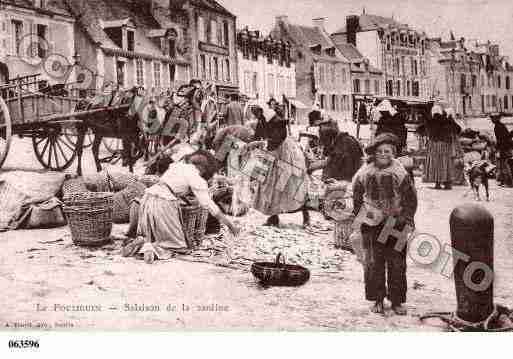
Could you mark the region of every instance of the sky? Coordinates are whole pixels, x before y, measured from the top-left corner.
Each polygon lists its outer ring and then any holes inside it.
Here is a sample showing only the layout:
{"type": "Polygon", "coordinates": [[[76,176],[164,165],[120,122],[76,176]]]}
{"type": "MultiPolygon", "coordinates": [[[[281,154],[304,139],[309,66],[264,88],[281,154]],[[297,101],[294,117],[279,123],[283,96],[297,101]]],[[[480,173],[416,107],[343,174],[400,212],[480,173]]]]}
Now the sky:
{"type": "Polygon", "coordinates": [[[345,16],[352,14],[360,15],[365,7],[365,13],[392,17],[402,23],[406,23],[418,30],[424,31],[431,37],[440,37],[448,39],[452,30],[456,38],[477,39],[484,41],[489,40],[500,45],[501,53],[509,58],[513,63],[513,0],[370,0],[364,1],[350,0],[217,0],[224,6],[237,16],[238,29],[247,25],[253,30],[259,30],[267,32],[272,28],[276,15],[288,15],[290,21],[294,23],[309,25],[314,17],[326,17],[326,28],[329,32],[333,32],[345,25],[345,16]]]}

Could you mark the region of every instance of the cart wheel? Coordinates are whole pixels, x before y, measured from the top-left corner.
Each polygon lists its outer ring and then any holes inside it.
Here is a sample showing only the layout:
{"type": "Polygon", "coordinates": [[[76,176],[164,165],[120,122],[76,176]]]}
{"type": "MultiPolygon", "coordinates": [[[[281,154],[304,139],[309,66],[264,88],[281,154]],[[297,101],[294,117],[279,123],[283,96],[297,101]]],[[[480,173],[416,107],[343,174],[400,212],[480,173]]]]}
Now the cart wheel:
{"type": "Polygon", "coordinates": [[[65,133],[60,125],[49,125],[39,129],[32,135],[32,140],[34,151],[38,160],[45,168],[56,171],[62,171],[70,167],[77,155],[76,142],[74,143],[69,141],[65,133]]]}
{"type": "MultiPolygon", "coordinates": [[[[72,143],[76,148],[77,140],[77,130],[74,124],[63,128],[64,135],[69,143],[72,143]]],[[[93,135],[91,130],[89,129],[85,136],[83,146],[83,148],[87,148],[91,146],[93,142],[93,135]]]]}
{"type": "Polygon", "coordinates": [[[9,110],[5,102],[1,96],[0,99],[0,168],[1,168],[6,158],[9,151],[11,141],[12,133],[12,125],[9,110]]]}

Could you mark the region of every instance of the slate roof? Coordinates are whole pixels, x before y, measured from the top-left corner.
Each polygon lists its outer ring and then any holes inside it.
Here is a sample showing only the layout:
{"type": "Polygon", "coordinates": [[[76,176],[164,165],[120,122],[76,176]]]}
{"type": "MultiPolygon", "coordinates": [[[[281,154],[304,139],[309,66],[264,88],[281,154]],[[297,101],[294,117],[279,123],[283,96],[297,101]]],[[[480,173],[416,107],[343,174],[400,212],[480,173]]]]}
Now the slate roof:
{"type": "MultiPolygon", "coordinates": [[[[161,50],[154,42],[147,37],[148,33],[152,30],[162,29],[160,25],[150,12],[150,7],[149,0],[65,0],[76,18],[79,26],[89,35],[93,42],[105,49],[117,52],[124,51],[112,41],[102,27],[102,21],[116,21],[125,20],[129,18],[135,23],[136,29],[136,36],[135,36],[137,56],[141,53],[146,57],[154,57],[162,60],[166,59],[161,50]]],[[[177,55],[177,62],[185,62],[184,58],[177,55]]]]}
{"type": "Polygon", "coordinates": [[[355,46],[349,43],[336,43],[337,48],[338,48],[344,57],[345,57],[352,62],[362,60],[364,57],[355,46]]]}
{"type": "MultiPolygon", "coordinates": [[[[403,24],[399,22],[392,18],[375,15],[369,14],[363,14],[359,16],[359,31],[367,31],[376,30],[380,28],[394,27],[405,28],[409,26],[407,24],[403,24]]],[[[343,26],[333,34],[343,34],[347,32],[346,27],[347,26],[343,26]]]]}
{"type": "Polygon", "coordinates": [[[190,0],[193,5],[211,10],[233,17],[235,17],[235,15],[234,15],[218,2],[214,0],[190,0]]]}

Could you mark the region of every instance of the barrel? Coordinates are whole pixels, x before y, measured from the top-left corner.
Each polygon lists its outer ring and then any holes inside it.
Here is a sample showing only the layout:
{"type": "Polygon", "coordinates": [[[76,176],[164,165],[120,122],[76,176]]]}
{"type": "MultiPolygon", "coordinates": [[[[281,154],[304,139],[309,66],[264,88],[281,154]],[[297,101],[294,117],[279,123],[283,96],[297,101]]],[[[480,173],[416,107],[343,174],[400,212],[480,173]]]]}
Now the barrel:
{"type": "Polygon", "coordinates": [[[494,310],[493,298],[493,279],[486,281],[486,273],[493,273],[493,252],[494,222],[493,217],[484,207],[473,204],[465,204],[454,209],[450,217],[450,227],[454,266],[454,278],[457,301],[457,314],[460,318],[469,322],[475,323],[485,320],[494,310]],[[479,283],[484,284],[490,284],[479,288],[479,283]],[[468,256],[468,258],[462,258],[462,254],[468,256]],[[469,280],[473,282],[469,286],[469,280]],[[481,269],[486,267],[490,270],[481,269]]]}

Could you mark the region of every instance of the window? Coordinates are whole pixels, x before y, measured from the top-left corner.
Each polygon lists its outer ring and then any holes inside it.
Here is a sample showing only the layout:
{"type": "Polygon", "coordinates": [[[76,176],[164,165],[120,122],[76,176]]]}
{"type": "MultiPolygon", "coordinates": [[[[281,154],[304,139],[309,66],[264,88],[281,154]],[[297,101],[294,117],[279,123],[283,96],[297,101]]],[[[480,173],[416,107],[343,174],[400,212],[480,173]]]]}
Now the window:
{"type": "Polygon", "coordinates": [[[334,112],[335,111],[337,110],[336,106],[337,102],[337,97],[336,95],[332,95],[331,102],[331,108],[334,112]]]}
{"type": "Polygon", "coordinates": [[[320,95],[320,105],[321,109],[325,109],[325,95],[320,95]]]}
{"type": "Polygon", "coordinates": [[[116,63],[116,67],[117,81],[119,87],[124,87],[125,85],[125,62],[121,61],[117,61],[116,63]]]}
{"type": "Polygon", "coordinates": [[[506,76],[505,85],[507,90],[511,89],[510,88],[510,77],[508,76],[506,76]]]}
{"type": "Polygon", "coordinates": [[[226,58],[225,63],[226,70],[225,75],[226,76],[225,78],[226,82],[231,82],[231,75],[230,60],[226,58]]]}
{"type": "Polygon", "coordinates": [[[223,21],[223,34],[224,40],[223,38],[224,43],[222,44],[226,47],[229,47],[229,25],[227,21],[223,21]]]}
{"type": "Polygon", "coordinates": [[[42,41],[38,43],[38,55],[36,55],[40,58],[46,58],[47,56],[47,49],[45,46],[45,41],[47,38],[47,26],[38,23],[37,27],[37,31],[38,41],[40,40],[42,41]]]}
{"type": "Polygon", "coordinates": [[[501,88],[501,77],[499,74],[497,77],[497,87],[500,88],[501,88]]]}
{"type": "Polygon", "coordinates": [[[368,94],[370,93],[370,80],[368,79],[366,79],[364,85],[365,83],[365,93],[368,94]]]}
{"type": "Polygon", "coordinates": [[[272,74],[268,74],[268,91],[270,96],[273,97],[274,97],[275,89],[274,76],[272,74]]]}
{"type": "Polygon", "coordinates": [[[393,96],[393,81],[391,80],[387,80],[386,83],[386,95],[389,96],[393,96]]]}
{"type": "Polygon", "coordinates": [[[400,70],[400,62],[399,58],[396,58],[395,61],[395,73],[398,74],[399,74],[400,70]]]}
{"type": "Polygon", "coordinates": [[[342,83],[345,84],[347,80],[347,73],[345,68],[342,68],[342,83]]]}
{"type": "Polygon", "coordinates": [[[418,74],[418,65],[417,60],[413,60],[414,69],[413,73],[416,77],[418,74]]]}
{"type": "Polygon", "coordinates": [[[135,42],[134,31],[128,30],[127,33],[127,51],[133,52],[135,48],[135,42]]]}
{"type": "Polygon", "coordinates": [[[401,57],[401,73],[404,75],[406,75],[405,58],[406,57],[401,57]]]}
{"type": "Polygon", "coordinates": [[[199,41],[204,42],[206,42],[206,36],[205,38],[206,32],[205,25],[203,17],[198,17],[197,22],[198,22],[197,27],[198,37],[199,41]]]}
{"type": "Polygon", "coordinates": [[[418,81],[414,81],[412,84],[412,96],[418,97],[420,96],[420,92],[419,83],[418,81]]]}
{"type": "Polygon", "coordinates": [[[209,32],[209,42],[213,44],[218,44],[218,33],[217,22],[216,20],[212,20],[210,21],[209,32]]]}
{"type": "Polygon", "coordinates": [[[460,84],[461,88],[460,92],[463,93],[467,92],[466,91],[466,76],[465,74],[461,74],[460,84]]]}
{"type": "Polygon", "coordinates": [[[201,73],[199,74],[201,78],[206,79],[206,60],[205,55],[200,55],[200,69],[201,73]]]}
{"type": "Polygon", "coordinates": [[[401,96],[401,84],[399,80],[396,83],[396,94],[397,96],[401,96]]]}
{"type": "Polygon", "coordinates": [[[254,94],[257,94],[258,90],[258,73],[256,72],[254,72],[252,78],[252,89],[254,94]]]}
{"type": "Polygon", "coordinates": [[[381,94],[380,93],[380,84],[379,80],[375,80],[374,83],[374,93],[377,95],[381,94]]]}
{"type": "Polygon", "coordinates": [[[176,79],[176,65],[174,64],[169,64],[169,72],[170,84],[172,84],[176,79]]]}
{"type": "Polygon", "coordinates": [[[492,103],[492,107],[496,107],[497,105],[497,99],[496,95],[492,95],[491,99],[492,103]]]}
{"type": "Polygon", "coordinates": [[[504,109],[507,110],[509,106],[508,105],[508,96],[505,95],[504,98],[504,103],[503,101],[504,105],[504,109]]]}
{"type": "Polygon", "coordinates": [[[169,53],[168,53],[171,58],[175,58],[176,56],[176,39],[172,38],[174,39],[169,39],[169,53]]]}
{"type": "Polygon", "coordinates": [[[331,71],[331,82],[333,85],[336,84],[336,68],[334,64],[332,64],[330,69],[331,71]]]}
{"type": "Polygon", "coordinates": [[[140,59],[136,59],[136,81],[137,85],[142,86],[144,86],[144,60],[140,59]]]}
{"type": "Polygon", "coordinates": [[[355,93],[360,93],[360,80],[358,79],[354,79],[353,82],[353,88],[355,93]]]}
{"type": "Polygon", "coordinates": [[[411,92],[411,82],[408,80],[406,83],[406,87],[405,92],[406,90],[406,96],[410,96],[411,92]]]}
{"type": "Polygon", "coordinates": [[[14,37],[14,54],[18,56],[22,56],[20,47],[23,35],[23,22],[21,21],[16,20],[12,20],[12,24],[14,37]]]}
{"type": "Polygon", "coordinates": [[[476,75],[472,75],[472,88],[476,88],[477,86],[477,77],[476,75]]]}
{"type": "Polygon", "coordinates": [[[153,63],[154,71],[154,87],[156,88],[160,88],[161,86],[161,65],[159,62],[155,62],[153,63]]]}
{"type": "Polygon", "coordinates": [[[219,67],[218,58],[216,57],[214,57],[212,62],[213,70],[214,79],[217,81],[219,80],[219,67]]]}

